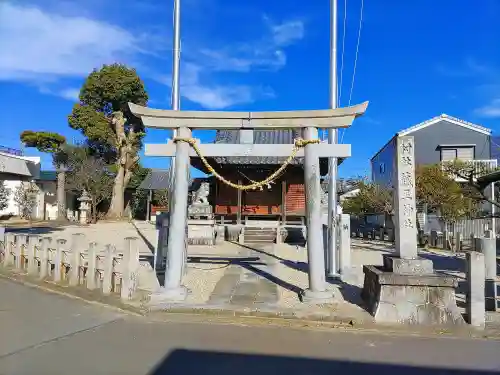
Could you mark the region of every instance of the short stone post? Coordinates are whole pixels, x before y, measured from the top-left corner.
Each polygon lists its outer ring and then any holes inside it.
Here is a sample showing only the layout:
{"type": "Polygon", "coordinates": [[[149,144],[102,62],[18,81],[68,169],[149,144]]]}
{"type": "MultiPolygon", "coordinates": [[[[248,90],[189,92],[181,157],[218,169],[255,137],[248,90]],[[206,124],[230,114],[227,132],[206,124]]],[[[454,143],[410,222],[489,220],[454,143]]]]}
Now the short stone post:
{"type": "Polygon", "coordinates": [[[80,281],[81,263],[82,258],[82,254],[84,250],[84,242],[85,236],[81,233],[76,233],[72,235],[71,250],[70,266],[69,285],[74,286],[79,285],[80,281]]]}
{"type": "Polygon", "coordinates": [[[496,311],[496,298],[497,294],[496,285],[497,270],[496,247],[496,238],[490,238],[481,238],[481,251],[484,255],[485,267],[485,296],[486,300],[485,303],[487,311],[496,311]]]}
{"type": "Polygon", "coordinates": [[[115,248],[111,245],[106,245],[105,252],[103,275],[102,288],[102,293],[106,295],[110,294],[112,290],[113,282],[113,272],[115,252],[115,248]]]}
{"type": "Polygon", "coordinates": [[[40,269],[39,278],[42,279],[46,278],[48,274],[49,270],[49,250],[52,239],[53,238],[47,237],[43,237],[41,241],[40,256],[40,269]]]}
{"type": "Polygon", "coordinates": [[[473,232],[470,236],[471,246],[471,251],[478,251],[480,250],[476,249],[476,238],[473,232]]]}
{"type": "Polygon", "coordinates": [[[16,235],[15,257],[15,268],[20,270],[24,268],[24,257],[26,252],[26,248],[27,236],[23,234],[19,234],[21,235],[16,235]]]}
{"type": "Polygon", "coordinates": [[[33,274],[37,272],[38,272],[38,260],[37,247],[39,246],[40,242],[40,237],[38,236],[29,236],[28,239],[28,244],[26,249],[27,269],[27,273],[29,274],[33,274]]]}
{"type": "Polygon", "coordinates": [[[483,254],[474,251],[466,254],[467,267],[467,271],[466,275],[468,288],[466,296],[466,311],[469,324],[475,327],[484,328],[485,324],[485,258],[483,254]]]}
{"type": "Polygon", "coordinates": [[[96,242],[91,242],[88,249],[87,256],[87,262],[86,281],[86,285],[87,289],[92,290],[96,288],[96,276],[97,256],[96,252],[97,244],[96,242]]]}
{"type": "Polygon", "coordinates": [[[245,235],[245,227],[241,227],[238,237],[238,243],[240,244],[244,244],[245,240],[244,241],[245,235]]]}
{"type": "Polygon", "coordinates": [[[55,255],[53,260],[54,266],[53,281],[56,282],[60,282],[62,279],[62,273],[63,265],[62,261],[63,253],[63,248],[65,245],[67,241],[64,239],[57,239],[55,255]]]}
{"type": "Polygon", "coordinates": [[[339,273],[343,276],[350,272],[351,265],[351,250],[350,227],[350,215],[346,214],[340,214],[339,217],[339,267],[339,273]]]}
{"type": "Polygon", "coordinates": [[[450,236],[450,232],[446,230],[443,233],[443,242],[442,249],[445,250],[451,250],[451,247],[449,245],[450,236]]]}
{"type": "Polygon", "coordinates": [[[430,234],[430,247],[436,248],[437,247],[438,239],[438,232],[436,230],[432,230],[430,234]]]}
{"type": "Polygon", "coordinates": [[[454,239],[454,252],[460,252],[462,249],[462,236],[460,232],[455,232],[454,239]]]}
{"type": "Polygon", "coordinates": [[[137,238],[133,237],[129,237],[125,239],[125,246],[123,254],[122,265],[121,297],[122,300],[126,301],[132,299],[133,295],[137,289],[138,283],[139,259],[139,251],[138,247],[137,238]]]}
{"type": "Polygon", "coordinates": [[[395,230],[393,229],[388,229],[388,241],[391,242],[395,242],[395,230]]]}
{"type": "Polygon", "coordinates": [[[275,241],[277,245],[281,244],[282,242],[281,230],[281,226],[279,224],[276,228],[276,241],[275,241]]]}
{"type": "Polygon", "coordinates": [[[384,229],[383,227],[379,229],[379,239],[382,241],[386,240],[385,239],[385,227],[384,229]]]}
{"type": "Polygon", "coordinates": [[[3,262],[4,266],[10,266],[13,262],[13,255],[15,243],[15,235],[11,233],[7,233],[5,236],[5,250],[3,262]]]}

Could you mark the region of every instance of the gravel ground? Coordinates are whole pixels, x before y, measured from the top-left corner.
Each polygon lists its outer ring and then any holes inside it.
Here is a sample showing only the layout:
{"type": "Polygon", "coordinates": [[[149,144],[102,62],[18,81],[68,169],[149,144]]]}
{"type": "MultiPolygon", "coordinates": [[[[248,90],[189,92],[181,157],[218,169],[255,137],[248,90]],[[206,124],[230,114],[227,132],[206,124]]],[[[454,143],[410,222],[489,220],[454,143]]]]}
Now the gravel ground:
{"type": "MultiPolygon", "coordinates": [[[[353,266],[352,270],[352,274],[345,278],[345,283],[340,287],[334,283],[329,283],[329,288],[334,292],[335,298],[335,309],[337,314],[349,316],[358,316],[363,319],[368,319],[368,313],[358,305],[361,303],[359,294],[363,284],[363,275],[362,268],[363,264],[382,264],[382,254],[388,251],[387,249],[375,250],[370,250],[356,246],[353,242],[352,262],[353,266]]],[[[307,252],[305,248],[287,245],[280,245],[275,247],[275,255],[281,259],[275,267],[276,277],[302,290],[308,288],[307,261],[307,252]]],[[[297,310],[311,310],[311,307],[302,303],[295,291],[285,287],[279,286],[280,295],[279,306],[285,308],[297,310]]],[[[331,311],[332,306],[325,306],[324,309],[331,311]]],[[[323,308],[319,306],[313,309],[319,311],[323,308]]]]}

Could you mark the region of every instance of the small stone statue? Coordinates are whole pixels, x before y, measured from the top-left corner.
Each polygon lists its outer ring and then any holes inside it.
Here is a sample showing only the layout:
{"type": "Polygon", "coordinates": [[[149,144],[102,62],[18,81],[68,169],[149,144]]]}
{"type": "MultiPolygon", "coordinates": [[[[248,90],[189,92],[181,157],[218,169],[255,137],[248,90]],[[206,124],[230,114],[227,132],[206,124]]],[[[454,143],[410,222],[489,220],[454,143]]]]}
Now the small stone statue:
{"type": "Polygon", "coordinates": [[[208,199],[209,193],[209,183],[207,182],[202,182],[199,189],[195,192],[192,203],[194,205],[200,205],[200,204],[204,205],[208,205],[209,203],[207,197],[208,199]]]}
{"type": "Polygon", "coordinates": [[[198,190],[193,193],[191,203],[188,207],[188,213],[189,217],[197,218],[206,217],[208,220],[213,218],[212,206],[208,203],[209,189],[210,186],[208,182],[202,182],[198,190]]]}

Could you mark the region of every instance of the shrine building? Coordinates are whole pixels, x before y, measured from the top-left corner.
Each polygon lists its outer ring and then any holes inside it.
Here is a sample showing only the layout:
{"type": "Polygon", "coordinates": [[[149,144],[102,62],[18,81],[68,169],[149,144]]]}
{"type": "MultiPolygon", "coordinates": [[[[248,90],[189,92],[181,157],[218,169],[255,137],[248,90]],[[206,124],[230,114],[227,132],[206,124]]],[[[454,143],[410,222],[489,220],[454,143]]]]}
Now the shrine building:
{"type": "MultiPolygon", "coordinates": [[[[215,218],[218,222],[230,224],[245,224],[250,225],[254,222],[267,221],[282,225],[305,224],[306,211],[303,163],[303,157],[296,157],[279,177],[267,186],[253,190],[242,191],[228,186],[214,177],[211,180],[209,200],[214,209],[215,218]]],[[[206,159],[217,172],[230,181],[240,184],[247,185],[255,181],[260,181],[265,179],[280,167],[285,161],[286,157],[237,156],[239,157],[211,157],[206,159]]],[[[240,130],[217,130],[214,144],[270,144],[293,144],[295,139],[300,137],[300,132],[295,130],[253,130],[253,139],[240,139],[240,130]]],[[[204,173],[211,174],[199,157],[191,157],[191,165],[204,173]]],[[[320,171],[322,177],[328,173],[328,158],[320,158],[320,171]]],[[[344,159],[339,158],[339,165],[344,159]]]]}

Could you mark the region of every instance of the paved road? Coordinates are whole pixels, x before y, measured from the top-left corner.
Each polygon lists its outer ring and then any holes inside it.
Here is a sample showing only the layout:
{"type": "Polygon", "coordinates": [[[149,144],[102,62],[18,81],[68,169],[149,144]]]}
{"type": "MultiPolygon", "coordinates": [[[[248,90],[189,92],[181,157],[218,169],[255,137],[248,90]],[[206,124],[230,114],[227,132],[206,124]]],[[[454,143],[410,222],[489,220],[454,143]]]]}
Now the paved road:
{"type": "Polygon", "coordinates": [[[494,341],[440,338],[402,337],[332,331],[297,330],[272,327],[257,327],[177,322],[159,323],[110,311],[106,309],[2,280],[0,282],[0,375],[36,375],[153,374],[189,375],[193,374],[242,375],[309,374],[314,375],[331,374],[426,374],[431,375],[445,373],[481,374],[500,372],[500,342],[494,341]]]}

